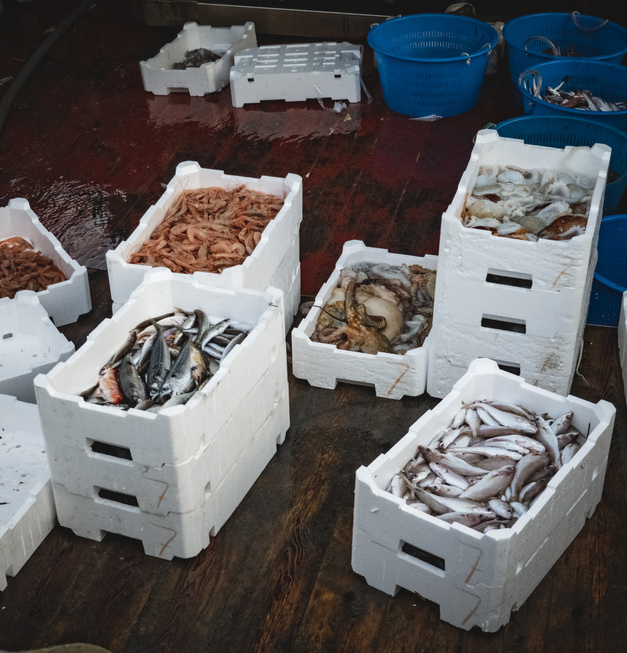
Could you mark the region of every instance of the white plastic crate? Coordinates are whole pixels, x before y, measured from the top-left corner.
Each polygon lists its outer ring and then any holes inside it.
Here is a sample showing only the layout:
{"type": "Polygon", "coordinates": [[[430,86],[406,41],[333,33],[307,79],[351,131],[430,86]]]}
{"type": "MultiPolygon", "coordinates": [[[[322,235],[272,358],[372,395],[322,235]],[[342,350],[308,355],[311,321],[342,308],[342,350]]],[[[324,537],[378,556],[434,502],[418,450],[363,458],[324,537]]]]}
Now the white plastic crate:
{"type": "MultiPolygon", "coordinates": [[[[242,264],[224,269],[221,273],[195,272],[191,277],[206,286],[234,289],[249,288],[262,291],[272,284],[287,294],[291,289],[293,279],[299,264],[299,230],[302,219],[302,180],[300,176],[290,173],[284,178],[262,176],[258,179],[228,175],[221,171],[201,168],[197,162],[184,162],[177,166],[175,177],[171,180],[159,201],[148,209],[129,238],[118,245],[116,249],[107,252],[106,258],[112,301],[117,305],[126,302],[131,293],[141,282],[147,272],[151,270],[150,266],[128,263],[131,254],[138,250],[164,218],[168,210],[175,202],[183,190],[210,187],[234,188],[243,184],[255,190],[285,198],[283,207],[262,233],[261,239],[253,251],[242,264]],[[286,264],[293,267],[286,270],[286,264]]],[[[286,311],[285,319],[286,329],[291,323],[295,312],[290,316],[286,311]]],[[[180,274],[184,279],[191,276],[180,274]]]]}
{"type": "Polygon", "coordinates": [[[57,238],[44,227],[31,209],[28,200],[21,198],[16,198],[9,201],[8,207],[0,207],[0,240],[19,236],[30,242],[35,249],[51,259],[67,278],[65,281],[50,285],[44,290],[37,293],[38,299],[56,325],[61,326],[75,322],[80,315],[87,313],[91,310],[91,301],[87,269],[76,262],[65,252],[57,238]]]}
{"type": "Polygon", "coordinates": [[[209,26],[200,26],[194,22],[184,23],[183,29],[172,42],[161,48],[158,55],[146,61],[141,61],[140,66],[144,89],[156,95],[167,95],[171,92],[187,91],[191,96],[200,96],[220,90],[229,83],[229,75],[235,53],[245,48],[255,47],[257,43],[254,23],[248,22],[244,25],[236,25],[229,28],[217,28],[209,26]],[[219,60],[184,69],[173,69],[171,65],[183,61],[186,52],[199,48],[208,49],[221,56],[219,60]]]}
{"type": "Polygon", "coordinates": [[[265,46],[243,50],[235,55],[230,77],[232,103],[234,107],[241,107],[249,103],[258,103],[265,100],[304,101],[308,99],[321,99],[346,100],[350,102],[359,102],[361,97],[361,66],[362,52],[360,46],[345,43],[325,42],[305,44],[285,44],[265,46]]]}
{"type": "Polygon", "coordinates": [[[427,393],[442,398],[465,372],[470,361],[478,357],[492,358],[511,371],[515,369],[529,382],[564,395],[569,392],[581,348],[597,252],[597,245],[610,152],[608,146],[597,144],[592,148],[551,148],[524,144],[522,140],[499,137],[493,130],[479,131],[468,166],[460,181],[454,199],[442,217],[441,225],[435,307],[427,384],[427,393]],[[473,190],[480,166],[503,166],[507,165],[530,169],[561,169],[565,167],[595,180],[586,233],[570,240],[556,241],[541,239],[536,242],[493,236],[488,231],[464,227],[460,219],[468,193],[473,190]]]}
{"type": "Polygon", "coordinates": [[[46,311],[39,301],[39,293],[25,290],[17,293],[14,299],[4,298],[0,299],[0,393],[13,396],[23,402],[35,403],[34,378],[41,373],[45,373],[51,369],[60,361],[66,360],[75,350],[74,344],[66,339],[57,329],[50,319],[46,311]]]}
{"type": "Polygon", "coordinates": [[[565,397],[531,386],[518,377],[501,371],[493,361],[481,359],[472,362],[466,374],[437,406],[424,414],[389,452],[380,456],[371,464],[358,470],[356,476],[352,562],[353,570],[365,577],[368,584],[391,595],[404,588],[438,604],[442,620],[467,630],[475,626],[492,633],[509,621],[511,611],[518,609],[564,552],[592,514],[601,498],[616,408],[604,400],[594,404],[572,396],[565,397]],[[421,512],[385,490],[390,480],[415,455],[418,445],[427,445],[439,431],[448,426],[462,404],[477,399],[496,399],[518,403],[540,414],[546,413],[555,417],[574,410],[574,426],[589,437],[578,453],[556,473],[532,507],[509,528],[482,533],[457,523],[450,524],[421,512]]]}
{"type": "Polygon", "coordinates": [[[618,326],[618,341],[619,353],[623,375],[623,379],[625,395],[627,402],[627,292],[623,293],[623,294],[618,326]]]}
{"type": "Polygon", "coordinates": [[[36,405],[18,401],[15,397],[0,394],[0,592],[7,587],[7,576],[14,577],[20,570],[56,524],[56,513],[43,438],[36,405]]]}
{"type": "Polygon", "coordinates": [[[366,247],[362,241],[355,240],[346,242],[332,274],[317,294],[312,308],[304,319],[292,332],[292,364],[294,376],[306,380],[314,387],[334,389],[339,381],[370,385],[374,386],[377,397],[397,399],[407,396],[417,396],[423,393],[426,387],[428,355],[431,337],[427,337],[422,347],[411,350],[403,355],[380,352],[375,355],[338,349],[335,345],[315,342],[310,339],[321,311],[337,286],[342,269],[364,262],[381,263],[399,266],[403,264],[412,265],[417,264],[430,269],[437,269],[437,256],[418,257],[391,253],[387,250],[366,247]]]}

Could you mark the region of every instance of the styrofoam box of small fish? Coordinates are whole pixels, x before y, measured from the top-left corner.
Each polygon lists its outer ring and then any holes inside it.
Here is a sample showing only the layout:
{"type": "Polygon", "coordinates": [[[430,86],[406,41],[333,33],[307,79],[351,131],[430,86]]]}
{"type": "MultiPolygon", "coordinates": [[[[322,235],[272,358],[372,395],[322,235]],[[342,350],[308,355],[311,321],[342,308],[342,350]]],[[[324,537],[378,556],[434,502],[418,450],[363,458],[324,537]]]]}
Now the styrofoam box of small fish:
{"type": "Polygon", "coordinates": [[[508,368],[517,369],[529,381],[556,392],[567,395],[571,385],[585,323],[597,253],[597,245],[610,151],[606,145],[597,144],[591,148],[550,148],[525,144],[522,140],[502,138],[493,131],[481,131],[453,201],[442,216],[435,307],[427,386],[427,393],[441,398],[464,373],[470,361],[478,357],[492,358],[508,368]],[[535,241],[493,236],[489,231],[465,227],[460,220],[467,196],[473,190],[481,166],[558,170],[566,168],[576,175],[586,175],[594,184],[585,232],[568,240],[539,239],[535,241]]]}
{"type": "Polygon", "coordinates": [[[67,254],[56,237],[42,225],[26,199],[15,198],[10,200],[8,206],[0,208],[0,240],[18,236],[28,241],[35,249],[51,259],[66,277],[65,281],[53,284],[44,290],[37,293],[39,300],[57,327],[75,322],[79,316],[89,312],[91,308],[91,301],[87,269],[76,262],[67,254]]]}
{"type": "Polygon", "coordinates": [[[620,359],[623,373],[623,378],[626,401],[627,401],[627,292],[623,293],[618,326],[618,343],[620,359]]]}
{"type": "Polygon", "coordinates": [[[374,354],[339,349],[333,344],[312,341],[310,337],[316,328],[316,323],[323,307],[337,286],[342,269],[361,263],[380,263],[392,266],[413,265],[417,264],[432,270],[437,269],[438,257],[429,255],[420,257],[391,253],[384,249],[366,247],[362,241],[355,240],[346,242],[332,274],[317,294],[313,306],[305,318],[292,332],[292,358],[293,372],[296,377],[307,380],[314,387],[334,389],[339,381],[374,386],[377,397],[397,399],[407,396],[418,396],[424,392],[427,378],[427,367],[430,336],[427,337],[422,347],[411,349],[403,355],[381,352],[374,354]]]}
{"type": "Polygon", "coordinates": [[[361,95],[361,66],[362,52],[360,46],[347,43],[323,42],[324,43],[281,44],[250,48],[236,53],[230,75],[232,105],[236,107],[267,100],[302,101],[309,99],[321,99],[346,100],[350,102],[359,102],[361,95]]]}
{"type": "Polygon", "coordinates": [[[532,386],[520,378],[500,370],[494,361],[479,358],[470,364],[467,372],[437,406],[423,415],[391,450],[357,471],[352,556],[352,568],[365,578],[368,584],[391,595],[404,588],[438,604],[442,620],[467,630],[475,626],[489,632],[495,631],[508,622],[512,611],[520,607],[564,552],[592,515],[601,498],[615,414],[615,406],[603,400],[595,404],[570,396],[564,397],[532,386]],[[418,445],[427,445],[440,431],[448,426],[464,402],[469,403],[477,399],[516,403],[539,414],[546,413],[554,418],[573,410],[573,426],[588,437],[570,462],[564,463],[528,510],[509,528],[480,532],[459,523],[447,523],[412,506],[386,490],[391,478],[415,456],[418,445]]]}
{"type": "Polygon", "coordinates": [[[245,48],[255,47],[257,43],[254,23],[248,22],[244,25],[235,25],[228,28],[205,25],[200,26],[194,22],[184,23],[183,29],[172,42],[163,47],[156,56],[140,63],[140,67],[144,89],[156,95],[167,95],[172,92],[186,91],[192,96],[200,96],[220,90],[229,84],[229,74],[236,52],[245,48]],[[172,68],[173,64],[183,62],[187,53],[201,48],[210,51],[219,56],[217,60],[194,66],[178,69],[172,68]]]}
{"type": "MultiPolygon", "coordinates": [[[[279,277],[289,285],[277,287],[285,293],[289,292],[299,259],[299,230],[302,219],[302,180],[300,176],[290,173],[284,178],[270,177],[252,178],[227,175],[221,171],[202,168],[195,162],[184,162],[177,166],[176,172],[159,201],[148,209],[129,238],[107,253],[107,266],[112,300],[116,305],[126,302],[131,293],[139,284],[150,267],[127,262],[131,254],[138,250],[162,221],[183,190],[211,187],[234,188],[243,184],[252,189],[284,198],[284,203],[278,214],[271,220],[262,233],[259,243],[242,264],[226,268],[221,273],[193,272],[192,277],[207,286],[233,289],[242,288],[264,290],[279,277]],[[283,269],[286,261],[295,267],[290,271],[283,269]]],[[[285,314],[285,323],[291,325],[292,317],[285,314]]],[[[191,275],[179,275],[187,278],[191,275]]]]}
{"type": "Polygon", "coordinates": [[[50,319],[47,312],[39,301],[39,293],[25,290],[17,293],[14,299],[4,298],[0,299],[0,393],[13,396],[23,402],[35,403],[34,379],[38,374],[47,372],[59,362],[65,360],[75,352],[74,344],[66,339],[57,329],[50,319]]]}
{"type": "Polygon", "coordinates": [[[56,514],[49,471],[37,407],[33,404],[22,402],[11,396],[0,394],[0,592],[7,587],[7,576],[14,577],[20,570],[56,524],[56,514]]]}

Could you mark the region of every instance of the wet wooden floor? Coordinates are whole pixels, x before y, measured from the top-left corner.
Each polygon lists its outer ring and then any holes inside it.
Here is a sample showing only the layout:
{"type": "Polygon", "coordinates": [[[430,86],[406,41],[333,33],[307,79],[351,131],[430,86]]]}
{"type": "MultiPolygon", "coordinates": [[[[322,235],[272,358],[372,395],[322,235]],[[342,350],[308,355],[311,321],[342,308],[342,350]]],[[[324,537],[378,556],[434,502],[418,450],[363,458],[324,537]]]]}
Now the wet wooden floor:
{"type": "MultiPolygon", "coordinates": [[[[193,559],[165,561],[144,555],[140,542],[109,533],[101,543],[80,538],[58,525],[0,596],[0,649],[15,651],[73,642],[88,642],[118,653],[233,651],[377,651],[612,652],[623,650],[625,639],[627,508],[627,414],[614,328],[586,327],[583,357],[571,393],[592,403],[604,398],[618,407],[602,502],[576,539],[508,623],[496,633],[465,632],[440,620],[438,606],[402,589],[394,598],[369,587],[350,567],[355,471],[397,443],[413,422],[438,402],[427,395],[395,401],[376,398],[372,388],[340,384],[334,392],[315,388],[289,374],[291,425],[285,441],[242,503],[206,549],[193,559]]],[[[300,237],[303,299],[311,298],[330,274],[346,240],[356,239],[403,254],[437,254],[440,216],[452,198],[480,127],[522,114],[512,98],[506,75],[488,79],[476,108],[462,116],[429,123],[410,120],[385,108],[371,50],[365,49],[362,79],[371,97],[338,113],[313,101],[298,103],[269,102],[233,110],[229,89],[197,99],[184,94],[158,97],[144,91],[138,62],[151,57],[177,34],[177,29],[148,27],[133,17],[129,3],[116,0],[90,8],[55,45],[26,82],[0,131],[0,206],[23,196],[72,257],[88,267],[93,311],[61,331],[80,348],[90,331],[112,312],[104,253],[129,236],[148,207],[157,201],[180,161],[197,161],[203,166],[246,177],[302,175],[305,201],[300,237]]],[[[0,78],[14,76],[52,27],[78,2],[65,0],[52,8],[43,2],[7,7],[0,26],[0,78]]]]}

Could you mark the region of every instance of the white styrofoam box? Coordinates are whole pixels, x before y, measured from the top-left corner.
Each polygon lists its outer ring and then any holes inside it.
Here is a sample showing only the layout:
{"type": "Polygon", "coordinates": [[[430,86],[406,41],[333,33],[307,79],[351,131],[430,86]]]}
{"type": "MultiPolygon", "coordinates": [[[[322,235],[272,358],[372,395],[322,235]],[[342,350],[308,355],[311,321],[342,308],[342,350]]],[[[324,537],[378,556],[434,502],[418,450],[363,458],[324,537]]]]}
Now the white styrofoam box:
{"type": "Polygon", "coordinates": [[[0,393],[13,396],[23,402],[35,403],[35,393],[33,381],[38,374],[47,372],[59,362],[67,359],[75,350],[74,344],[66,339],[57,329],[39,300],[39,294],[32,291],[18,291],[14,299],[4,298],[0,299],[0,393]]]}
{"type": "Polygon", "coordinates": [[[620,360],[623,374],[623,380],[626,400],[627,402],[627,292],[623,293],[621,308],[619,316],[618,331],[618,343],[620,360]]]}
{"type": "Polygon", "coordinates": [[[360,46],[347,43],[324,42],[316,43],[271,45],[243,50],[235,55],[230,77],[232,103],[234,107],[241,107],[249,103],[258,103],[265,100],[304,101],[308,99],[321,99],[346,100],[350,102],[359,102],[361,97],[361,69],[362,51],[360,46]]]}
{"type": "Polygon", "coordinates": [[[14,397],[0,394],[0,592],[7,587],[7,576],[15,576],[56,524],[56,514],[48,466],[37,408],[34,404],[21,402],[14,397]]]}
{"type": "Polygon", "coordinates": [[[365,577],[369,585],[393,595],[402,587],[440,605],[440,619],[464,629],[480,626],[483,631],[495,631],[509,621],[511,611],[519,608],[566,549],[594,511],[601,497],[615,415],[615,406],[603,400],[595,404],[570,396],[564,397],[532,386],[518,377],[501,371],[493,360],[479,359],[472,362],[466,374],[437,406],[423,415],[397,444],[367,467],[361,467],[356,473],[356,485],[352,563],[354,570],[365,577]],[[496,399],[518,403],[538,413],[556,417],[572,410],[574,426],[589,437],[576,455],[558,471],[530,509],[509,528],[481,533],[460,524],[449,524],[419,511],[385,490],[390,480],[415,455],[419,445],[425,445],[442,429],[448,426],[462,403],[476,399],[496,399]]]}
{"type": "Polygon", "coordinates": [[[91,301],[87,269],[76,262],[67,254],[56,237],[42,225],[26,199],[15,198],[10,200],[8,206],[0,208],[0,240],[19,236],[30,242],[34,249],[49,257],[53,262],[66,276],[66,280],[49,286],[44,290],[37,293],[40,302],[58,327],[75,322],[80,315],[87,313],[91,310],[91,301]]]}
{"type": "Polygon", "coordinates": [[[346,242],[332,274],[317,294],[313,306],[305,318],[292,332],[292,364],[294,376],[306,380],[314,387],[334,389],[339,381],[370,385],[374,385],[376,396],[400,400],[404,396],[417,396],[423,393],[426,386],[428,354],[431,336],[427,337],[422,347],[410,350],[403,355],[380,352],[375,355],[339,349],[333,344],[315,342],[310,339],[322,309],[337,286],[342,269],[366,262],[387,264],[396,266],[417,264],[434,270],[438,267],[438,256],[418,257],[392,253],[384,249],[366,247],[362,241],[354,240],[346,242]]]}
{"type": "Polygon", "coordinates": [[[200,96],[220,90],[229,84],[229,75],[235,53],[245,48],[255,47],[257,43],[254,23],[248,22],[244,25],[235,25],[229,28],[217,28],[206,25],[199,26],[196,22],[184,23],[183,29],[172,42],[161,48],[158,55],[146,61],[141,61],[140,66],[144,89],[156,95],[167,95],[171,92],[186,91],[192,96],[200,96]],[[220,59],[200,66],[183,69],[173,69],[172,65],[183,60],[187,51],[204,48],[220,54],[220,59]]]}
{"type": "Polygon", "coordinates": [[[187,558],[193,557],[209,545],[210,537],[215,536],[241,502],[276,452],[277,444],[283,443],[289,424],[289,402],[287,388],[272,413],[258,432],[251,439],[239,459],[217,485],[206,488],[206,500],[188,512],[182,513],[152,514],[132,505],[127,505],[111,498],[101,497],[95,490],[88,496],[74,494],[61,484],[53,483],[54,495],[60,524],[72,529],[76,535],[99,541],[109,532],[141,540],[146,554],[170,560],[174,557],[187,558]]]}
{"type": "MultiPolygon", "coordinates": [[[[124,303],[149,270],[150,266],[128,263],[131,254],[138,250],[164,218],[168,210],[175,202],[183,190],[210,187],[234,188],[243,184],[252,189],[284,198],[284,205],[275,217],[266,227],[257,246],[242,264],[225,269],[221,273],[195,272],[191,276],[206,285],[231,289],[246,288],[265,290],[277,274],[277,270],[289,253],[293,255],[288,261],[299,261],[299,250],[294,253],[293,249],[299,246],[299,230],[302,219],[302,180],[300,176],[290,173],[284,178],[270,177],[252,178],[228,175],[221,171],[201,168],[197,162],[182,162],[177,167],[176,172],[159,201],[148,209],[129,238],[118,245],[116,249],[107,252],[106,258],[112,301],[117,304],[124,303]]],[[[275,286],[287,293],[289,287],[275,286]]],[[[191,275],[179,275],[186,278],[191,275]]]]}

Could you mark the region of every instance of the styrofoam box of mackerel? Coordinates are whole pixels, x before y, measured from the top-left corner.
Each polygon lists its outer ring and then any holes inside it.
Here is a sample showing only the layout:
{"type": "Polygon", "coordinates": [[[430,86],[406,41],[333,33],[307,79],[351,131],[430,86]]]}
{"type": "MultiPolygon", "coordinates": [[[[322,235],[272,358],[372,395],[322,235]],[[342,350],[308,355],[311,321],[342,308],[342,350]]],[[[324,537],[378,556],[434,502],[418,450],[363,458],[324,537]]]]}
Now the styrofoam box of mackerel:
{"type": "Polygon", "coordinates": [[[23,402],[35,403],[34,379],[38,374],[47,372],[59,362],[65,360],[75,352],[74,344],[66,339],[57,329],[50,319],[47,312],[39,301],[39,293],[25,290],[18,292],[13,299],[5,298],[0,299],[0,393],[13,396],[23,402]]]}
{"type": "Polygon", "coordinates": [[[144,89],[156,95],[167,95],[171,92],[187,91],[191,96],[200,96],[218,91],[228,85],[230,68],[233,64],[235,53],[245,48],[255,47],[257,43],[254,23],[248,22],[244,25],[235,25],[229,28],[223,27],[218,28],[193,22],[184,23],[183,29],[172,42],[161,48],[158,55],[146,61],[140,61],[140,67],[144,89]],[[183,69],[173,69],[171,65],[183,61],[187,52],[201,47],[221,56],[218,60],[183,69]]]}
{"type": "Polygon", "coordinates": [[[526,380],[565,395],[569,391],[586,317],[597,253],[597,245],[610,151],[606,145],[597,144],[590,148],[551,148],[524,144],[522,140],[499,137],[494,131],[479,131],[470,160],[451,205],[442,216],[433,329],[427,385],[428,394],[443,397],[464,373],[470,360],[480,356],[492,358],[513,369],[518,367],[526,380]],[[570,240],[556,241],[541,239],[536,242],[493,236],[488,231],[463,227],[460,218],[467,196],[472,189],[481,166],[503,166],[508,165],[529,169],[567,169],[595,180],[586,232],[570,240]]]}
{"type": "Polygon", "coordinates": [[[28,241],[35,249],[51,259],[54,263],[66,276],[66,280],[49,286],[44,290],[37,293],[39,300],[57,326],[63,326],[76,321],[80,315],[87,313],[92,309],[87,270],[84,266],[80,265],[67,254],[56,237],[42,225],[26,199],[15,198],[10,200],[8,206],[0,208],[0,240],[18,236],[28,241]]]}
{"type": "Polygon", "coordinates": [[[302,101],[309,99],[321,99],[346,100],[350,102],[359,102],[361,97],[361,68],[362,50],[360,46],[347,43],[324,42],[320,43],[288,44],[270,45],[243,50],[236,54],[230,73],[231,96],[233,107],[241,107],[245,104],[269,100],[302,101]]]}
{"type": "Polygon", "coordinates": [[[0,394],[0,592],[7,587],[7,576],[14,577],[20,570],[56,524],[56,513],[46,454],[36,405],[19,401],[15,397],[0,394]]]}
{"type": "MultiPolygon", "coordinates": [[[[190,276],[207,286],[233,289],[242,288],[265,290],[280,275],[291,283],[296,267],[292,271],[291,276],[287,270],[278,271],[286,259],[295,267],[299,258],[299,236],[299,230],[302,219],[302,180],[300,176],[290,173],[285,178],[269,177],[254,178],[226,175],[223,171],[201,168],[197,162],[183,162],[177,166],[176,173],[158,202],[148,209],[129,238],[118,245],[116,249],[108,251],[106,257],[111,296],[114,304],[124,303],[151,267],[127,262],[131,254],[138,250],[160,223],[183,190],[211,187],[234,188],[243,184],[252,189],[284,198],[284,203],[278,214],[271,220],[262,233],[259,243],[242,264],[224,269],[221,273],[195,272],[190,276]]],[[[278,288],[286,294],[290,289],[290,285],[278,288]]],[[[179,274],[186,279],[191,275],[179,274]]]]}
{"type": "Polygon", "coordinates": [[[375,355],[366,353],[342,350],[331,344],[315,342],[310,339],[322,309],[337,286],[342,269],[361,263],[383,263],[394,266],[419,264],[424,267],[436,270],[438,263],[438,256],[418,257],[392,253],[384,249],[366,247],[362,241],[354,240],[345,243],[340,257],[330,278],[322,287],[315,298],[314,305],[305,318],[292,332],[292,360],[293,372],[296,377],[307,380],[314,387],[334,389],[339,381],[369,385],[374,385],[376,396],[400,400],[404,396],[417,396],[423,393],[426,386],[428,354],[431,336],[427,337],[422,347],[411,350],[403,355],[380,352],[375,355]]]}
{"type": "Polygon", "coordinates": [[[501,371],[493,360],[477,359],[471,363],[466,374],[437,406],[424,414],[395,446],[368,466],[359,468],[356,475],[352,563],[354,571],[365,577],[368,584],[391,595],[404,588],[438,604],[442,620],[467,630],[475,626],[492,633],[508,622],[512,611],[520,607],[564,552],[592,515],[601,498],[615,414],[615,406],[603,400],[593,404],[572,396],[564,397],[530,385],[517,376],[501,371]],[[589,437],[575,457],[558,471],[530,509],[509,528],[482,533],[460,524],[449,524],[417,510],[385,490],[390,480],[416,453],[418,445],[425,445],[442,429],[448,426],[462,404],[477,399],[496,399],[516,402],[538,413],[546,413],[555,417],[572,410],[574,425],[589,437]]]}
{"type": "Polygon", "coordinates": [[[623,374],[623,379],[625,395],[627,402],[627,292],[624,292],[622,298],[622,302],[619,316],[618,331],[618,343],[620,360],[623,374]]]}

